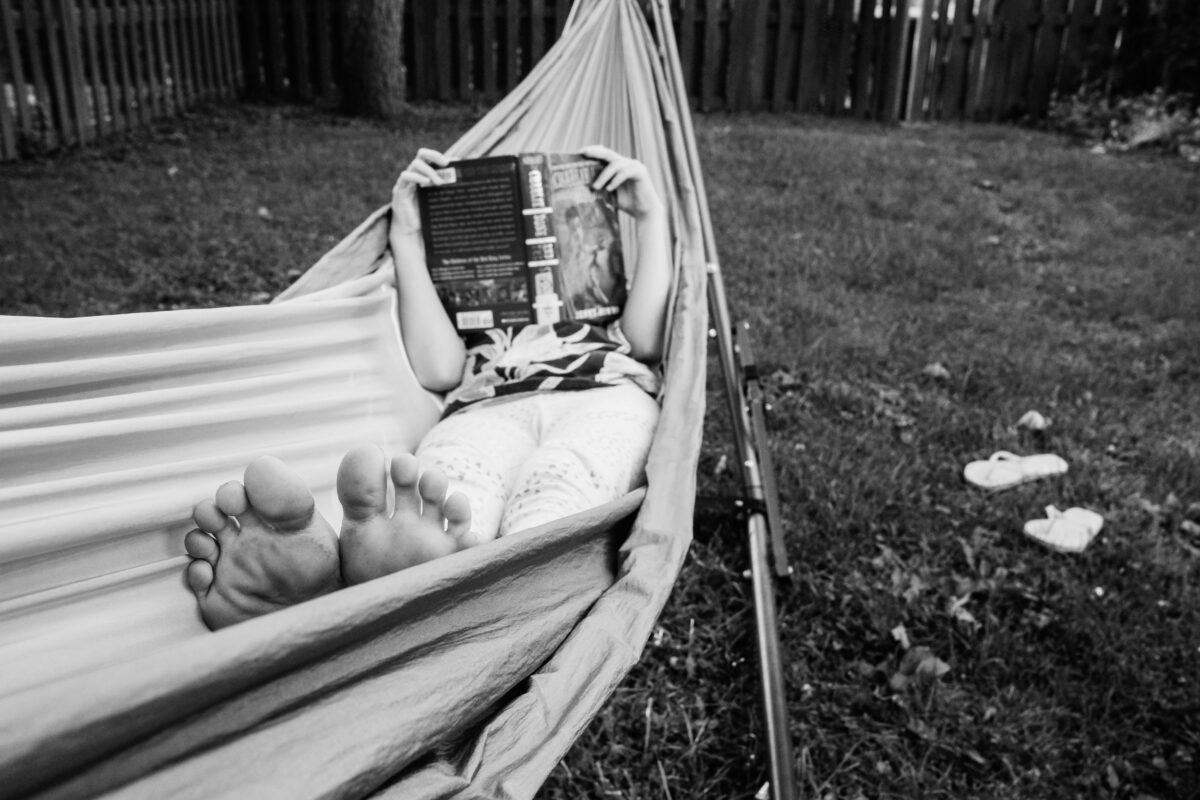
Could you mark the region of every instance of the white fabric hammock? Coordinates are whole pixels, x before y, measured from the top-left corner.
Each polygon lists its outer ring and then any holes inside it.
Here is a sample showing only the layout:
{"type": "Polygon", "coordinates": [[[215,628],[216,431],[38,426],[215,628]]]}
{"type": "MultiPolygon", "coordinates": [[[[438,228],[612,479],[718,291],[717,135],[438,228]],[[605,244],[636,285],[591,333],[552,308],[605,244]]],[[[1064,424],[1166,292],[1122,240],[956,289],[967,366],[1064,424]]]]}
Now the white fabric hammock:
{"type": "Polygon", "coordinates": [[[390,287],[386,207],[370,217],[270,306],[167,312],[83,319],[0,318],[0,651],[0,787],[14,797],[431,797],[530,797],[639,656],[688,547],[704,402],[706,260],[695,191],[694,147],[678,124],[687,104],[663,66],[664,2],[655,3],[650,25],[635,0],[580,0],[562,37],[523,84],[450,149],[457,156],[607,144],[644,160],[671,208],[676,264],[662,416],[647,468],[649,486],[606,506],[214,633],[203,630],[182,580],[182,537],[192,505],[262,452],[282,456],[311,481],[325,515],[341,519],[329,486],[343,451],[366,439],[409,450],[438,415],[438,402],[418,387],[403,355],[390,287]]]}

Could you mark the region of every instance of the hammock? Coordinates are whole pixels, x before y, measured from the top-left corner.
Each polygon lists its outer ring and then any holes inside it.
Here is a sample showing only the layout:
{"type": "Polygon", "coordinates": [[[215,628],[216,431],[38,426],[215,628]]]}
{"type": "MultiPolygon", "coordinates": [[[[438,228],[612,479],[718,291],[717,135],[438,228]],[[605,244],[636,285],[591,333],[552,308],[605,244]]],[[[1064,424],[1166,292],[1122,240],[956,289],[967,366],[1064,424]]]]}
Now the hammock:
{"type": "Polygon", "coordinates": [[[0,317],[0,687],[0,786],[12,797],[530,797],[637,660],[689,547],[704,403],[706,247],[694,149],[681,82],[663,64],[675,55],[662,1],[648,21],[635,0],[578,0],[562,37],[523,83],[449,150],[454,157],[550,148],[561,152],[597,142],[642,159],[671,209],[675,269],[661,420],[647,465],[648,486],[605,506],[213,633],[203,629],[182,579],[182,542],[191,506],[261,453],[278,454],[311,482],[321,511],[336,525],[341,518],[331,484],[342,452],[363,440],[410,451],[438,414],[438,399],[421,390],[402,354],[386,241],[387,209],[380,209],[317,263],[272,305],[72,319],[0,317]]]}

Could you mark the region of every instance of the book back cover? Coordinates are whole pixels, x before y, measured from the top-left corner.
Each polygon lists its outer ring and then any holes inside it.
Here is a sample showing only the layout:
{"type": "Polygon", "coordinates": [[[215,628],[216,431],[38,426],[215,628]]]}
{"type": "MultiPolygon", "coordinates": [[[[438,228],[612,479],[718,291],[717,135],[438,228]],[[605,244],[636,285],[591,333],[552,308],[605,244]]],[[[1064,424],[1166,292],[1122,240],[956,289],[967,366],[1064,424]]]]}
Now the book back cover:
{"type": "Polygon", "coordinates": [[[428,269],[442,302],[459,332],[522,325],[533,323],[531,281],[525,237],[525,220],[522,211],[521,170],[516,156],[500,156],[460,161],[439,172],[445,184],[417,191],[428,269]]]}

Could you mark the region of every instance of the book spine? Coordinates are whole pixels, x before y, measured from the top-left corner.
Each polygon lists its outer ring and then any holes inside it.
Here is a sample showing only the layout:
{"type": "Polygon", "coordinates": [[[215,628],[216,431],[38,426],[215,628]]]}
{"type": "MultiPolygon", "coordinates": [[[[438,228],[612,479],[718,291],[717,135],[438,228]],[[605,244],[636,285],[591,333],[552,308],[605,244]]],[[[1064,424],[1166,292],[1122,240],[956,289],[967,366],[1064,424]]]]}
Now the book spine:
{"type": "Polygon", "coordinates": [[[559,322],[562,318],[562,301],[558,291],[557,271],[559,262],[559,243],[554,226],[553,209],[550,199],[550,171],[549,156],[541,153],[525,153],[519,157],[524,243],[529,275],[529,291],[532,301],[534,321],[540,324],[559,322]]]}

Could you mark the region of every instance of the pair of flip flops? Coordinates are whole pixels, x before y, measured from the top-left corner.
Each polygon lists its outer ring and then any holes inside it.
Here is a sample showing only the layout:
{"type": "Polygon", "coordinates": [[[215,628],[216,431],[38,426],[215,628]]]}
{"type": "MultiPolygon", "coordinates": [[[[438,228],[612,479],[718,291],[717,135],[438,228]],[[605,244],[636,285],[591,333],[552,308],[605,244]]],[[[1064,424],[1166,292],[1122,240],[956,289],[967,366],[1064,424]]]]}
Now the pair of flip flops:
{"type": "MultiPolygon", "coordinates": [[[[1002,491],[1034,480],[1065,474],[1068,470],[1067,462],[1058,455],[1048,453],[1020,456],[1004,450],[992,455],[989,459],[971,462],[964,467],[964,478],[970,483],[989,491],[1002,491]]],[[[1046,508],[1047,518],[1028,521],[1024,527],[1024,534],[1057,552],[1068,553],[1082,552],[1101,530],[1104,521],[1101,515],[1083,508],[1072,508],[1062,511],[1051,505],[1046,508]]]]}

